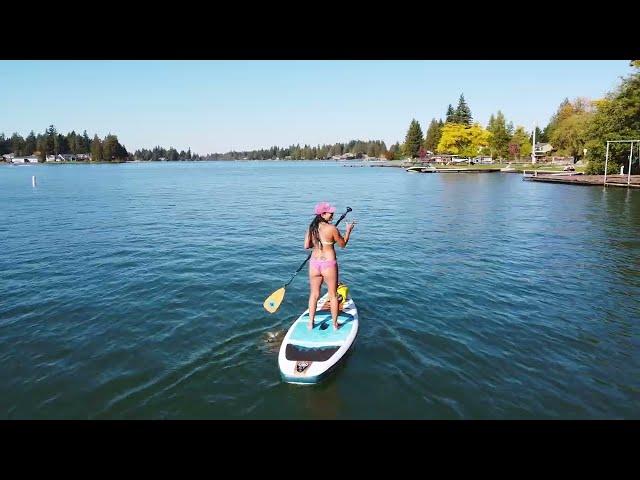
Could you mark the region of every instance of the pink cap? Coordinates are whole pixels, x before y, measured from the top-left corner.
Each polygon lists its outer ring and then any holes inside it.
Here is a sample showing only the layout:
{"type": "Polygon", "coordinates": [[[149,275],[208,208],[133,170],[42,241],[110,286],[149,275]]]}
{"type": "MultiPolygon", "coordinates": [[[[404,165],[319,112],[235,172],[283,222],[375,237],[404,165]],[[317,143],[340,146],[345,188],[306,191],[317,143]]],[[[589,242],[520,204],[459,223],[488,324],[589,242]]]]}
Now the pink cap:
{"type": "Polygon", "coordinates": [[[315,207],[315,213],[316,215],[320,215],[324,213],[334,213],[336,210],[336,208],[327,202],[319,202],[315,207]]]}

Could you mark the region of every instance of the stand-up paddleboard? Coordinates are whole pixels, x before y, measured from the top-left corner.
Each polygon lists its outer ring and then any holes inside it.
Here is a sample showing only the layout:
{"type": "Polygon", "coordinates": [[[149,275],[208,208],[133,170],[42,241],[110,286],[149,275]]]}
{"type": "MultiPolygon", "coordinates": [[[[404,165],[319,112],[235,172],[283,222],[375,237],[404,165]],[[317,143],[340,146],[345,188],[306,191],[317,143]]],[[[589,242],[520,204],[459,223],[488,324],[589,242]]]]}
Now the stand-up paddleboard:
{"type": "Polygon", "coordinates": [[[308,329],[309,319],[309,313],[308,309],[295,321],[288,331],[283,340],[280,348],[278,360],[281,376],[286,383],[311,384],[321,381],[339,364],[354,342],[358,331],[358,314],[354,301],[347,292],[345,301],[340,303],[338,319],[339,329],[335,330],[333,326],[327,293],[318,301],[313,330],[308,329]]]}

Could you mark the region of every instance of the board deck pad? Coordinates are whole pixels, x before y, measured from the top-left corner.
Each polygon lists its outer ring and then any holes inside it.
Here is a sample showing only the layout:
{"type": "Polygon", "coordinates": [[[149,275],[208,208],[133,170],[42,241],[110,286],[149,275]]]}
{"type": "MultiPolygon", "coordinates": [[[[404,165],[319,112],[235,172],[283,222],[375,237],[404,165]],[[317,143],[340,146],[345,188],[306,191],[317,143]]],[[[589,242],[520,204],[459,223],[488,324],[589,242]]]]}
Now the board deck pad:
{"type": "Polygon", "coordinates": [[[331,314],[317,312],[314,321],[314,330],[308,329],[309,317],[307,313],[297,321],[290,339],[292,343],[299,342],[325,344],[328,342],[337,342],[344,341],[350,332],[351,326],[352,316],[343,312],[338,315],[338,331],[333,327],[331,314]]]}

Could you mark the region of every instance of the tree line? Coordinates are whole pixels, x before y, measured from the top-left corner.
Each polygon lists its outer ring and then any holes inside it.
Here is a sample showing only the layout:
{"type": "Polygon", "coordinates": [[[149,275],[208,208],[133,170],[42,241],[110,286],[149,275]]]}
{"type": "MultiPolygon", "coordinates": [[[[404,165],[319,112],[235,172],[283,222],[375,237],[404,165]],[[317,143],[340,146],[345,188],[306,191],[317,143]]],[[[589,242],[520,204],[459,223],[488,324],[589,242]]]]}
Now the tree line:
{"type": "Polygon", "coordinates": [[[44,162],[47,155],[70,154],[90,154],[93,161],[123,161],[128,159],[129,155],[126,149],[119,141],[116,135],[109,134],[102,139],[95,135],[92,140],[85,130],[82,135],[72,131],[64,135],[58,132],[54,125],[50,125],[44,132],[37,134],[32,130],[26,138],[15,132],[11,137],[6,137],[4,133],[0,133],[0,155],[11,153],[17,156],[38,156],[40,161],[44,162]]]}
{"type": "Polygon", "coordinates": [[[256,160],[286,159],[297,160],[316,160],[328,159],[334,156],[338,156],[350,154],[357,158],[361,158],[365,156],[372,157],[380,157],[388,150],[384,141],[378,140],[352,140],[346,143],[340,143],[311,146],[307,145],[300,146],[300,144],[283,147],[273,146],[267,149],[254,150],[250,151],[232,151],[225,153],[215,153],[204,156],[205,160],[237,160],[241,159],[256,160]]]}
{"type": "MultiPolygon", "coordinates": [[[[578,160],[583,159],[587,161],[587,173],[604,174],[605,145],[607,140],[640,139],[640,60],[630,61],[632,73],[622,79],[620,84],[602,99],[592,100],[580,96],[571,101],[567,97],[563,100],[544,128],[535,127],[535,143],[551,143],[557,156],[572,156],[578,160]]],[[[455,110],[449,103],[444,121],[432,119],[424,136],[418,120],[412,119],[403,143],[399,148],[400,154],[413,158],[425,156],[428,152],[466,156],[489,155],[493,158],[511,160],[531,157],[533,134],[521,126],[514,127],[513,122],[507,120],[500,110],[491,116],[486,127],[473,122],[471,111],[462,94],[455,110]]],[[[628,165],[630,150],[629,144],[612,144],[609,151],[610,159],[608,173],[618,172],[621,165],[628,165]]],[[[632,173],[640,173],[640,153],[637,147],[632,159],[632,173]]]]}
{"type": "MultiPolygon", "coordinates": [[[[113,161],[136,160],[142,161],[237,160],[241,159],[258,160],[283,159],[304,160],[327,159],[337,155],[350,154],[359,159],[364,156],[380,158],[424,157],[430,152],[436,154],[451,154],[474,157],[479,155],[508,160],[531,158],[532,134],[522,126],[515,127],[500,110],[491,115],[485,128],[474,120],[469,106],[461,93],[456,109],[449,103],[444,120],[432,118],[424,135],[419,121],[412,119],[403,143],[397,142],[388,148],[382,140],[353,140],[349,142],[311,146],[298,144],[287,147],[273,146],[269,148],[247,151],[234,151],[201,155],[187,151],[157,146],[152,149],[138,149],[131,155],[115,136],[110,134],[101,139],[96,134],[91,139],[85,130],[81,135],[73,131],[63,135],[52,125],[39,135],[32,130],[26,138],[15,132],[10,138],[0,133],[0,154],[13,153],[17,155],[38,155],[42,162],[47,155],[68,154],[91,154],[91,161],[113,161]]],[[[536,127],[536,142],[553,144],[555,154],[589,160],[587,173],[603,173],[606,140],[640,139],[640,61],[634,59],[630,65],[633,69],[632,73],[621,80],[621,84],[602,99],[592,100],[581,97],[563,100],[544,129],[536,127]]],[[[609,172],[613,173],[628,162],[629,145],[615,144],[610,147],[609,172]]],[[[639,158],[637,148],[633,162],[639,158]]]]}
{"type": "Polygon", "coordinates": [[[419,121],[413,119],[410,124],[406,135],[404,144],[400,147],[401,154],[413,158],[424,157],[428,154],[447,154],[474,157],[479,156],[490,156],[494,159],[508,159],[525,158],[531,156],[531,135],[521,126],[514,128],[513,122],[508,122],[500,109],[496,114],[492,114],[486,127],[482,127],[478,122],[473,122],[472,111],[461,93],[456,109],[449,103],[444,120],[433,118],[430,123],[424,136],[419,121]]]}
{"type": "MultiPolygon", "coordinates": [[[[380,140],[352,140],[348,142],[313,146],[308,145],[300,146],[299,144],[282,147],[275,146],[265,149],[246,151],[231,151],[224,153],[212,153],[204,155],[193,153],[191,149],[178,151],[174,147],[167,148],[157,146],[151,149],[141,148],[130,154],[119,141],[117,136],[110,134],[101,139],[95,134],[92,140],[85,130],[82,135],[73,131],[64,135],[58,132],[53,124],[45,132],[37,135],[32,130],[26,138],[15,132],[11,137],[6,137],[4,133],[0,133],[0,156],[11,152],[17,156],[37,155],[43,163],[47,155],[70,154],[91,154],[91,161],[125,161],[129,160],[146,161],[190,161],[213,160],[238,160],[242,159],[257,160],[285,159],[304,160],[325,159],[351,153],[355,158],[370,157],[381,157],[387,150],[385,142],[380,140]]],[[[394,148],[398,149],[399,143],[394,148]]]]}

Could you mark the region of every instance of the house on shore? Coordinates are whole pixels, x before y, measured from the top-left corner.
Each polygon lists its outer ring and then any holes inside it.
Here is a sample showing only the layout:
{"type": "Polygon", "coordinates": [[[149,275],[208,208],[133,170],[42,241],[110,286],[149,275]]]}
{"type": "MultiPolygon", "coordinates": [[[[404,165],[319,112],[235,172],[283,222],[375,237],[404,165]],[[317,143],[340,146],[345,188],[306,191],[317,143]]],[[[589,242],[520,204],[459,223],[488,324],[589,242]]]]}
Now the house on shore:
{"type": "Polygon", "coordinates": [[[46,158],[46,162],[63,162],[78,161],[79,159],[79,155],[73,154],[58,154],[56,155],[47,155],[46,158]]]}
{"type": "Polygon", "coordinates": [[[551,144],[547,143],[536,143],[534,149],[534,156],[537,161],[546,161],[551,152],[555,150],[551,144]]]}
{"type": "Polygon", "coordinates": [[[11,163],[18,164],[34,163],[38,163],[38,156],[34,155],[29,155],[31,156],[15,156],[10,159],[11,163]]]}
{"type": "Polygon", "coordinates": [[[357,158],[356,154],[350,153],[344,153],[346,154],[332,156],[331,159],[338,161],[351,160],[353,160],[357,158]]]}

